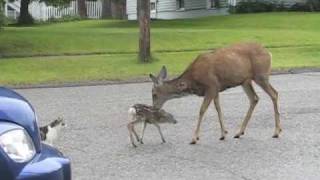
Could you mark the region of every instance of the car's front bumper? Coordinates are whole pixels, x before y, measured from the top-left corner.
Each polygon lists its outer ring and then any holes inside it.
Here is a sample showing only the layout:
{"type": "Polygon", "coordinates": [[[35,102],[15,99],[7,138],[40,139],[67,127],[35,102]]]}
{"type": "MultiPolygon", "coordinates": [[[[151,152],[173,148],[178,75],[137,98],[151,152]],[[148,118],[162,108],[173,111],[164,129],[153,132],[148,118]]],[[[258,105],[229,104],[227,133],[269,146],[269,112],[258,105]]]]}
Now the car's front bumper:
{"type": "Polygon", "coordinates": [[[29,163],[25,166],[16,179],[19,180],[71,180],[71,169],[70,160],[64,157],[59,151],[52,147],[45,144],[42,144],[42,150],[40,154],[37,154],[35,158],[29,163]]]}

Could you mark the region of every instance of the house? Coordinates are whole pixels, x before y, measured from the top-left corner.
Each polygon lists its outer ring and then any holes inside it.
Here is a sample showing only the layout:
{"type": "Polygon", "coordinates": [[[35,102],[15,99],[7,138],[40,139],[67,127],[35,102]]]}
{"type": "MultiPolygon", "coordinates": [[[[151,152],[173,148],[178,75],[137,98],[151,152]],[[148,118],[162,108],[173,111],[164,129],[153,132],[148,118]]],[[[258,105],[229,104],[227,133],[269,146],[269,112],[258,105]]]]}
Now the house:
{"type": "MultiPolygon", "coordinates": [[[[151,18],[156,19],[170,19],[191,18],[205,16],[222,15],[226,15],[230,13],[228,11],[230,6],[234,6],[241,1],[249,1],[247,0],[150,0],[150,8],[151,10],[150,14],[151,18]]],[[[127,15],[129,20],[137,20],[137,0],[127,0],[127,15]]],[[[306,2],[306,0],[257,0],[260,1],[264,1],[284,4],[286,6],[290,6],[298,2],[306,2]]]]}
{"type": "MultiPolygon", "coordinates": [[[[150,0],[150,10],[151,10],[150,14],[151,18],[156,19],[173,19],[188,18],[205,16],[216,15],[224,15],[228,14],[228,8],[229,4],[233,3],[237,0],[150,0]]],[[[129,20],[137,20],[137,0],[127,0],[127,15],[129,20]]]]}
{"type": "MultiPolygon", "coordinates": [[[[53,18],[60,18],[64,16],[75,16],[77,13],[77,2],[75,1],[71,1],[69,5],[69,6],[60,7],[56,7],[50,6],[45,4],[45,2],[39,1],[32,1],[29,5],[29,12],[35,20],[42,21],[46,21],[53,18]]],[[[12,1],[8,0],[5,0],[4,7],[4,15],[11,19],[17,19],[20,13],[20,8],[21,0],[16,0],[12,1]]],[[[90,0],[86,1],[87,12],[88,18],[94,19],[98,19],[101,18],[102,12],[102,2],[101,0],[93,1],[88,1],[90,0]]]]}

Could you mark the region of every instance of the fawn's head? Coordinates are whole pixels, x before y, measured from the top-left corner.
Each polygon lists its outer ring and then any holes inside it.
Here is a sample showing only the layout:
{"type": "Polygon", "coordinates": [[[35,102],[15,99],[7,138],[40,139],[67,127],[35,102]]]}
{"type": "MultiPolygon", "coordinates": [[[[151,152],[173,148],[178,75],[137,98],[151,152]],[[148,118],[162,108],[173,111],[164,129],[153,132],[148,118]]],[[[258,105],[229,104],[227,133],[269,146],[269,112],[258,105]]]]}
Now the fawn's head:
{"type": "Polygon", "coordinates": [[[171,113],[169,113],[161,109],[159,110],[161,111],[159,111],[162,116],[162,118],[160,118],[161,123],[169,123],[176,124],[178,122],[171,113]]]}

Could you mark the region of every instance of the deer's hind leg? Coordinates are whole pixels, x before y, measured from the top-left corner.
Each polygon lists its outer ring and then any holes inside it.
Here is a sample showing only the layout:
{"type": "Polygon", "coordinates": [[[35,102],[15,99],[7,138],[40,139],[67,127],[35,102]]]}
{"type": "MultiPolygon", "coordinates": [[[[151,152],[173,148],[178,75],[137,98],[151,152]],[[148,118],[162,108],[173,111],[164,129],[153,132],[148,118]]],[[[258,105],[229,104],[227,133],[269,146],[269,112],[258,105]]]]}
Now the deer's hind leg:
{"type": "Polygon", "coordinates": [[[251,117],[255,107],[258,102],[259,98],[256,93],[252,85],[252,83],[250,79],[249,81],[244,83],[242,86],[250,101],[250,106],[244,120],[243,121],[241,125],[241,129],[240,129],[239,133],[237,133],[234,137],[234,138],[238,138],[243,135],[244,135],[245,131],[246,128],[251,117]]]}
{"type": "Polygon", "coordinates": [[[269,81],[268,77],[265,77],[257,79],[255,81],[270,97],[273,103],[274,108],[275,120],[275,131],[273,136],[271,137],[275,138],[278,138],[280,133],[282,130],[280,124],[280,116],[278,104],[278,92],[273,88],[269,82],[269,81]]]}
{"type": "Polygon", "coordinates": [[[133,122],[128,123],[127,127],[129,131],[129,135],[131,143],[132,143],[133,147],[136,147],[135,143],[134,145],[134,140],[133,135],[133,133],[135,137],[138,142],[140,141],[140,140],[137,133],[136,132],[134,128],[135,124],[141,122],[137,120],[135,121],[131,121],[133,122]]]}
{"type": "Polygon", "coordinates": [[[130,141],[133,147],[137,147],[134,142],[133,134],[134,132],[134,122],[132,122],[127,125],[127,126],[129,133],[130,141]]]}

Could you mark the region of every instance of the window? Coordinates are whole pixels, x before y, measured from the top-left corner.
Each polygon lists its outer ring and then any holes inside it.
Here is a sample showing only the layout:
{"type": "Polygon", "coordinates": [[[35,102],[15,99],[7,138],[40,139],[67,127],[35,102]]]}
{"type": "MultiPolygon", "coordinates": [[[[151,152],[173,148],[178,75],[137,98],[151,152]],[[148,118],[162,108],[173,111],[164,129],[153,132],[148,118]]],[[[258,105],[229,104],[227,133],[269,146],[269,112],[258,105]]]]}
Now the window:
{"type": "Polygon", "coordinates": [[[156,5],[155,2],[151,2],[150,6],[150,10],[153,11],[156,9],[156,5]]]}
{"type": "Polygon", "coordinates": [[[177,3],[177,9],[179,10],[180,9],[184,9],[184,0],[178,0],[176,1],[177,3]]]}
{"type": "Polygon", "coordinates": [[[208,9],[215,8],[215,0],[208,0],[207,3],[208,1],[207,7],[208,9]]]}
{"type": "Polygon", "coordinates": [[[219,8],[220,4],[220,1],[218,0],[207,0],[207,8],[210,9],[215,8],[219,8]]]}

